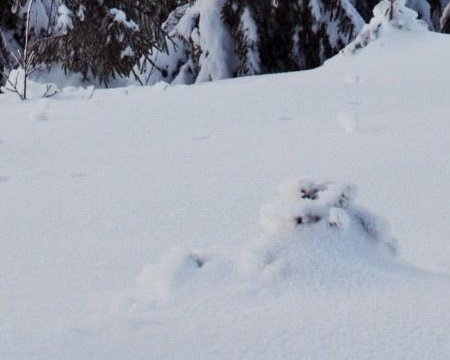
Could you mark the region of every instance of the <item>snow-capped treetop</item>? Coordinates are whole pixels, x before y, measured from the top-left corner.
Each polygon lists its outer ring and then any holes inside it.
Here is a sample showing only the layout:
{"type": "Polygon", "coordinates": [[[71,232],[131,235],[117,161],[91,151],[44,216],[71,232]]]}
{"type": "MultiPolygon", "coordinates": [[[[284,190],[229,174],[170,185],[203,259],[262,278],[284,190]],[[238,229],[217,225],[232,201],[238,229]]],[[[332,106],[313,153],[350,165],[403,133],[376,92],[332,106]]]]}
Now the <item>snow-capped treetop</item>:
{"type": "Polygon", "coordinates": [[[423,31],[427,29],[427,24],[423,21],[418,19],[418,14],[406,6],[406,0],[383,0],[373,9],[373,15],[374,15],[369,24],[365,25],[363,29],[356,39],[344,49],[344,53],[348,54],[366,46],[372,41],[376,39],[386,30],[393,29],[412,31],[423,31]]]}

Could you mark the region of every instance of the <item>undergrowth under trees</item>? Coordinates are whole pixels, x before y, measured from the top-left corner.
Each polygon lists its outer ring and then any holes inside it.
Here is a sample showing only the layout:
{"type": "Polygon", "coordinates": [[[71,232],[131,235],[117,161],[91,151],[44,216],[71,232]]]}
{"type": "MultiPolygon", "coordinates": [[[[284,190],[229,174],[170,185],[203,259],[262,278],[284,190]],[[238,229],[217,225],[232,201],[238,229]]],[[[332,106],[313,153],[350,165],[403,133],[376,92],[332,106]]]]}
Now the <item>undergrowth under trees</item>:
{"type": "MultiPolygon", "coordinates": [[[[354,40],[363,27],[373,16],[372,11],[378,0],[107,0],[99,1],[77,0],[5,0],[0,2],[0,71],[5,75],[20,65],[20,55],[27,51],[33,55],[31,62],[33,67],[50,71],[60,67],[66,74],[78,74],[84,82],[107,86],[116,78],[133,78],[142,84],[151,84],[161,81],[186,84],[232,77],[307,69],[316,67],[354,40]],[[27,23],[27,10],[32,2],[30,16],[27,23]],[[29,49],[24,45],[27,40],[29,49]]],[[[407,0],[406,5],[414,10],[432,31],[450,32],[449,0],[407,0]]],[[[1,76],[0,85],[5,84],[7,76],[1,76]]]]}

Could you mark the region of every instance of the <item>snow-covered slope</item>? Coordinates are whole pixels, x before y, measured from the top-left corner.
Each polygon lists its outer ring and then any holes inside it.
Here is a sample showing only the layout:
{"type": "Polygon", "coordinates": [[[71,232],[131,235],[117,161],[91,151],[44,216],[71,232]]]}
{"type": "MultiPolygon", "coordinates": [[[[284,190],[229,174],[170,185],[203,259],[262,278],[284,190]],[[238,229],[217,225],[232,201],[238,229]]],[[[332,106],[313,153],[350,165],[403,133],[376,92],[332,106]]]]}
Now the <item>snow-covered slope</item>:
{"type": "MultiPolygon", "coordinates": [[[[433,33],[393,31],[354,55],[339,55],[315,71],[231,80],[194,86],[140,88],[136,87],[98,91],[70,89],[55,97],[21,102],[12,95],[0,95],[0,359],[350,359],[447,359],[450,352],[450,315],[447,308],[450,295],[450,150],[450,123],[449,80],[450,38],[433,33]],[[260,232],[259,213],[262,204],[272,203],[279,183],[296,176],[357,184],[359,192],[355,202],[386,219],[401,251],[394,257],[357,242],[365,238],[352,221],[347,231],[333,232],[322,223],[306,225],[305,229],[275,227],[275,233],[260,232]]],[[[337,223],[347,224],[346,215],[332,210],[337,223]]]]}

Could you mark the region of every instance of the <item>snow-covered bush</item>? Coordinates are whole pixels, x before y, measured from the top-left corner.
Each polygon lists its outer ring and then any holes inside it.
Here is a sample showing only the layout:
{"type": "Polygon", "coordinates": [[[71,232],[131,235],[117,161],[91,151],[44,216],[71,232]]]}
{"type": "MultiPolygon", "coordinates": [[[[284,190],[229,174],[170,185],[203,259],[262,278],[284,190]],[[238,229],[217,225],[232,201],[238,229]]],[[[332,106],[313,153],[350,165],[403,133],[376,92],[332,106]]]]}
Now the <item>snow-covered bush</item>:
{"type": "Polygon", "coordinates": [[[340,231],[347,231],[351,223],[360,228],[361,232],[375,243],[385,246],[395,254],[396,248],[393,240],[388,233],[386,223],[354,204],[357,191],[356,186],[352,184],[338,184],[327,182],[319,182],[306,179],[299,179],[282,184],[279,189],[280,201],[272,205],[264,207],[261,212],[261,226],[266,234],[280,233],[319,224],[340,231]]]}
{"type": "Polygon", "coordinates": [[[406,0],[383,0],[373,9],[373,17],[369,24],[365,25],[363,29],[356,39],[344,49],[344,53],[348,54],[366,46],[371,42],[379,37],[382,33],[387,31],[392,28],[401,30],[416,31],[422,31],[427,28],[427,24],[423,21],[418,19],[418,14],[406,6],[406,0]]]}
{"type": "MultiPolygon", "coordinates": [[[[427,23],[430,30],[439,30],[439,21],[442,11],[444,4],[447,0],[442,1],[440,0],[406,0],[406,6],[417,12],[419,18],[427,23]]],[[[375,6],[381,1],[378,0],[351,0],[352,3],[363,18],[368,23],[372,17],[372,11],[375,6]]]]}
{"type": "Polygon", "coordinates": [[[279,199],[276,203],[262,208],[260,222],[262,229],[262,235],[258,245],[252,247],[244,253],[242,263],[248,271],[264,274],[270,278],[289,277],[301,278],[332,277],[334,272],[355,273],[355,268],[364,271],[375,263],[381,264],[385,261],[391,261],[397,252],[397,244],[390,234],[389,227],[385,222],[361,207],[355,205],[356,189],[352,184],[338,184],[300,179],[280,185],[279,199]]]}

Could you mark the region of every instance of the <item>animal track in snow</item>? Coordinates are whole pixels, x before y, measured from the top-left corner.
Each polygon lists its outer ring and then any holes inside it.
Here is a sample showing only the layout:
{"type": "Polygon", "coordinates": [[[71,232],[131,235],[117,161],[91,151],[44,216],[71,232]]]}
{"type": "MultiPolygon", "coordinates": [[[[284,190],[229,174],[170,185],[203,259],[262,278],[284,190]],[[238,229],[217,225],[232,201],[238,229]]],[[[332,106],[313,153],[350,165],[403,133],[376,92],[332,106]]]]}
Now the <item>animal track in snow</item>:
{"type": "Polygon", "coordinates": [[[351,74],[344,76],[344,78],[343,79],[346,84],[352,85],[359,84],[361,81],[359,76],[357,75],[352,75],[351,74]]]}
{"type": "Polygon", "coordinates": [[[6,176],[0,176],[0,183],[4,183],[9,182],[10,178],[6,176]]]}
{"type": "Polygon", "coordinates": [[[346,133],[349,134],[353,133],[358,130],[358,124],[357,113],[354,111],[342,111],[337,114],[337,120],[346,133]]]}
{"type": "Polygon", "coordinates": [[[71,173],[70,176],[72,178],[78,178],[87,177],[90,175],[86,173],[71,173]]]}

